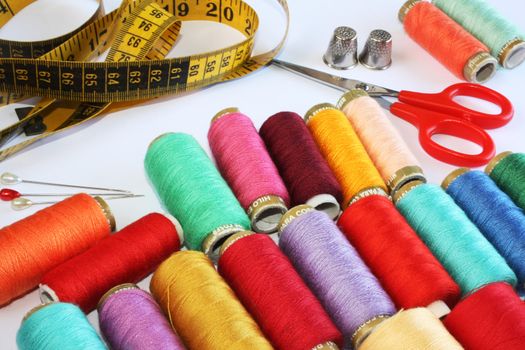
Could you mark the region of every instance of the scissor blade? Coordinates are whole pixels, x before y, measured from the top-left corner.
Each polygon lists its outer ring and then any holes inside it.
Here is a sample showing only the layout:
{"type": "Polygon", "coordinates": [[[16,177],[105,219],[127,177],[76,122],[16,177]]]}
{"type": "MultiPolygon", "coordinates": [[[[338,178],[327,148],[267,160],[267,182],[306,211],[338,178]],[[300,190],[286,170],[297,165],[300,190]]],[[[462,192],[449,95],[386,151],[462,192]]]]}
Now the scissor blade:
{"type": "Polygon", "coordinates": [[[382,97],[374,97],[374,98],[378,103],[381,107],[389,111],[392,104],[391,102],[382,97]]]}
{"type": "Polygon", "coordinates": [[[362,82],[355,80],[348,79],[305,67],[287,62],[275,59],[271,60],[274,65],[299,75],[317,82],[342,91],[346,91],[356,87],[358,84],[362,84],[362,82]]]}

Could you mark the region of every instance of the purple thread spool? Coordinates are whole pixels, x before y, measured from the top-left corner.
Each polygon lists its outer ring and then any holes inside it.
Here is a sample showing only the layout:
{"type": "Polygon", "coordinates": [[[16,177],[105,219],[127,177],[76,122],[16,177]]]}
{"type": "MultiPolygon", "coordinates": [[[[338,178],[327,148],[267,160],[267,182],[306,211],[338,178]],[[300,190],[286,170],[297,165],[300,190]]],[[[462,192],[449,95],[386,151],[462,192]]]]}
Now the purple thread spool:
{"type": "Polygon", "coordinates": [[[110,346],[114,350],[184,350],[185,348],[182,342],[172,329],[169,323],[162,313],[160,308],[151,295],[133,284],[123,284],[111,289],[100,299],[98,309],[100,328],[110,346]]]}
{"type": "Polygon", "coordinates": [[[376,278],[361,259],[354,247],[350,245],[336,225],[325,213],[317,211],[307,205],[300,205],[289,210],[283,217],[279,225],[279,231],[280,237],[279,244],[284,253],[288,256],[297,270],[320,301],[336,325],[345,337],[345,348],[356,348],[378,324],[396,312],[395,306],[376,278]]]}

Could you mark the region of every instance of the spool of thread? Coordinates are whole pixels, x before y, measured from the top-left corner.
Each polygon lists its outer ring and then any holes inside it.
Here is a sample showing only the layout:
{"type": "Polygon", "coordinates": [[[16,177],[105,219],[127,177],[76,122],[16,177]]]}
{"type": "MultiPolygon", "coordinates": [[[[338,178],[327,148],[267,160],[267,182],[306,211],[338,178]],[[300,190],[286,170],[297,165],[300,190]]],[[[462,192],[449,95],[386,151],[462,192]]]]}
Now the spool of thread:
{"type": "Polygon", "coordinates": [[[505,68],[512,69],[521,64],[525,59],[525,34],[515,25],[510,22],[493,7],[483,0],[433,0],[434,5],[439,8],[487,46],[490,49],[492,56],[496,57],[501,65],[505,68]]]}
{"type": "Polygon", "coordinates": [[[512,285],[516,285],[516,276],[504,260],[459,207],[454,202],[439,186],[419,183],[415,181],[403,186],[394,198],[397,207],[412,227],[459,285],[464,296],[489,283],[504,281],[512,285]]]}
{"type": "Polygon", "coordinates": [[[99,324],[105,338],[113,350],[185,350],[183,343],[174,332],[157,304],[151,295],[132,284],[124,284],[113,288],[101,298],[98,308],[99,324]]]}
{"type": "Polygon", "coordinates": [[[305,120],[308,127],[321,152],[341,185],[344,199],[342,207],[345,208],[349,205],[350,201],[361,192],[373,188],[380,188],[386,191],[387,189],[378,171],[371,160],[359,138],[345,115],[333,105],[329,104],[320,104],[311,108],[305,115],[305,120]]]}
{"type": "Polygon", "coordinates": [[[353,127],[381,175],[392,193],[394,193],[404,184],[413,180],[419,180],[426,182],[423,172],[418,162],[398,132],[389,120],[380,105],[363,90],[359,89],[354,89],[346,93],[339,99],[337,107],[341,109],[350,121],[353,127]]]}
{"type": "Polygon", "coordinates": [[[217,250],[224,239],[232,234],[249,228],[251,223],[234,195],[205,152],[191,135],[180,133],[168,133],[160,136],[152,142],[146,154],[145,163],[146,171],[162,202],[171,214],[177,218],[185,232],[185,242],[190,249],[201,250],[210,256],[217,250]]]}
{"type": "Polygon", "coordinates": [[[338,222],[341,229],[349,241],[357,250],[364,261],[379,280],[398,308],[407,309],[417,307],[429,306],[437,301],[445,302],[449,307],[453,307],[460,297],[461,292],[459,287],[444,268],[397,210],[386,195],[372,194],[355,202],[344,211],[338,222]]]}
{"type": "Polygon", "coordinates": [[[78,194],[41,210],[26,218],[0,229],[0,305],[4,305],[37,287],[44,274],[63,262],[84,251],[101,239],[109,235],[114,227],[114,219],[105,202],[100,197],[93,198],[85,194],[78,194]]]}
{"type": "Polygon", "coordinates": [[[231,289],[218,274],[213,264],[203,253],[192,251],[182,251],[174,254],[162,263],[153,275],[150,288],[153,295],[170,321],[172,326],[190,350],[209,350],[226,349],[237,350],[254,349],[269,350],[273,349],[269,342],[263,336],[258,326],[241,304],[231,289]]]}
{"type": "Polygon", "coordinates": [[[99,300],[110,288],[123,283],[137,283],[148,275],[165,259],[172,253],[180,249],[180,240],[175,226],[169,218],[157,213],[147,215],[124,228],[117,233],[100,241],[90,249],[61,264],[50,271],[43,277],[40,288],[42,302],[59,301],[74,303],[87,313],[95,309],[99,300]]]}
{"type": "Polygon", "coordinates": [[[319,212],[306,205],[301,205],[293,208],[284,215],[279,226],[279,246],[288,257],[296,269],[319,300],[345,338],[345,348],[352,346],[355,350],[363,339],[380,323],[396,312],[395,306],[381,286],[379,282],[365,264],[355,249],[348,242],[332,220],[325,213],[319,212]]]}
{"type": "Polygon", "coordinates": [[[285,183],[290,193],[292,205],[306,204],[326,213],[333,219],[338,218],[340,211],[340,203],[342,199],[342,192],[338,182],[319,150],[301,117],[294,112],[280,112],[267,119],[261,127],[259,132],[285,183]]]}
{"type": "Polygon", "coordinates": [[[41,305],[28,312],[24,319],[20,328],[17,333],[17,345],[19,350],[47,350],[51,349],[72,350],[84,349],[97,350],[107,350],[107,348],[87,319],[83,312],[76,305],[65,303],[51,303],[49,304],[41,305]]]}
{"type": "Polygon", "coordinates": [[[449,330],[467,350],[522,350],[525,343],[525,303],[520,299],[511,286],[505,283],[496,283],[485,286],[460,302],[445,319],[444,324],[449,330]]]}
{"type": "Polygon", "coordinates": [[[446,329],[437,317],[432,314],[427,308],[415,308],[408,310],[404,310],[393,316],[377,327],[363,343],[359,350],[409,349],[426,350],[462,350],[462,347],[446,329]]]}
{"type": "Polygon", "coordinates": [[[488,175],[480,171],[470,171],[463,167],[452,172],[443,182],[442,186],[446,191],[463,210],[472,221],[505,259],[507,263],[514,271],[521,286],[525,287],[525,216],[522,209],[516,206],[509,196],[500,190],[488,175]]]}
{"type": "Polygon", "coordinates": [[[521,208],[525,211],[525,153],[521,153],[503,152],[495,157],[486,167],[485,171],[498,186],[501,189],[521,208]]]}
{"type": "Polygon", "coordinates": [[[449,70],[459,78],[476,83],[484,83],[493,77],[497,69],[497,60],[491,56],[487,47],[439,9],[430,3],[419,0],[408,0],[399,11],[399,19],[404,25],[405,30],[412,39],[426,50],[449,70]]]}
{"type": "Polygon", "coordinates": [[[223,245],[218,265],[219,272],[232,288],[245,306],[277,349],[297,350],[312,349],[337,349],[342,343],[342,336],[319,302],[295,270],[290,262],[269,236],[246,231],[231,236],[223,245]]]}
{"type": "Polygon", "coordinates": [[[268,233],[275,232],[278,223],[290,203],[289,195],[285,185],[262,140],[252,122],[249,118],[233,107],[219,112],[212,120],[208,135],[209,145],[221,173],[230,186],[251,219],[251,225],[257,232],[268,233]]]}

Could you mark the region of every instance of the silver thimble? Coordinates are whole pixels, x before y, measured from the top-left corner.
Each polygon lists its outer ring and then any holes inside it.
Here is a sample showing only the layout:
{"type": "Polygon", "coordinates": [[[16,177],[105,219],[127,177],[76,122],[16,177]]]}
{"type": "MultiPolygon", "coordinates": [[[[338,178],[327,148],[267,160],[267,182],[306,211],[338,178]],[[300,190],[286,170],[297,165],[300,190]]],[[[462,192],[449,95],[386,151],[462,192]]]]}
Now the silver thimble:
{"type": "Polygon", "coordinates": [[[392,38],[391,34],[384,30],[380,30],[378,29],[371,32],[365,46],[359,56],[359,62],[368,68],[379,70],[387,69],[392,63],[391,57],[392,53],[392,38]]]}
{"type": "Polygon", "coordinates": [[[347,69],[357,65],[357,34],[355,30],[349,27],[340,26],[335,29],[327,50],[323,57],[324,62],[331,68],[340,69],[347,69]]]}

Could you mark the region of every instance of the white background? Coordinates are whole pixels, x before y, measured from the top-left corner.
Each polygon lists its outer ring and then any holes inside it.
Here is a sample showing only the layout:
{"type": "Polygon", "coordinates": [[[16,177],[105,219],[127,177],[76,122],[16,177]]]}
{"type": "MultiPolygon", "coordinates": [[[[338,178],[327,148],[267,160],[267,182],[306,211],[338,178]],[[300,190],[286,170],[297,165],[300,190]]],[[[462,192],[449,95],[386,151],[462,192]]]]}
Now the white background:
{"type": "MultiPolygon", "coordinates": [[[[302,114],[315,104],[325,102],[335,103],[340,96],[339,92],[274,67],[269,67],[242,79],[180,96],[158,99],[133,108],[111,114],[30,149],[0,163],[0,172],[9,171],[28,179],[121,188],[144,194],[144,198],[110,202],[119,229],[151,211],[163,211],[146,178],[143,167],[143,160],[148,145],[153,138],[166,131],[177,131],[193,134],[207,150],[206,135],[210,119],[216,112],[226,107],[235,106],[252,118],[258,128],[271,114],[286,110],[302,114]]],[[[289,0],[292,19],[288,41],[280,56],[284,60],[381,85],[391,88],[428,92],[437,92],[459,80],[416,44],[408,38],[397,18],[397,13],[403,1],[380,0],[358,1],[343,0],[311,1],[289,0]],[[348,71],[336,72],[326,67],[321,59],[334,28],[341,25],[351,26],[358,31],[360,49],[372,29],[380,28],[389,31],[393,37],[393,66],[385,71],[372,71],[360,66],[348,71]]],[[[50,38],[71,30],[90,17],[95,8],[95,0],[38,0],[0,30],[0,37],[8,39],[33,40],[50,38]]],[[[489,131],[496,142],[498,152],[509,150],[525,152],[525,102],[523,93],[525,85],[525,64],[513,70],[502,70],[486,85],[507,96],[514,104],[516,113],[513,121],[502,129],[489,131]]],[[[234,31],[221,25],[192,23],[184,26],[180,42],[169,56],[175,56],[208,51],[237,41],[242,37],[234,31]]],[[[34,292],[0,309],[0,349],[16,349],[15,336],[24,313],[39,303],[38,294],[34,292]]],[[[284,17],[273,0],[251,1],[261,18],[261,29],[256,40],[256,52],[261,52],[275,44],[284,27],[284,17]]],[[[454,167],[429,158],[418,145],[416,128],[391,115],[391,119],[421,163],[430,181],[439,183],[454,167]]],[[[498,1],[490,0],[505,16],[525,29],[523,18],[525,4],[519,0],[498,1]]],[[[11,210],[8,203],[1,202],[0,207],[0,228],[33,213],[37,208],[16,212],[11,210]]],[[[12,105],[0,109],[0,127],[5,127],[16,120],[12,105]]],[[[462,150],[477,151],[472,145],[443,137],[439,139],[462,150]]],[[[16,187],[18,191],[49,192],[55,189],[25,184],[16,187]]],[[[106,10],[111,10],[120,4],[118,0],[105,0],[106,10]]],[[[96,312],[88,317],[96,324],[96,312]]],[[[147,287],[146,281],[140,285],[147,287]]]]}

